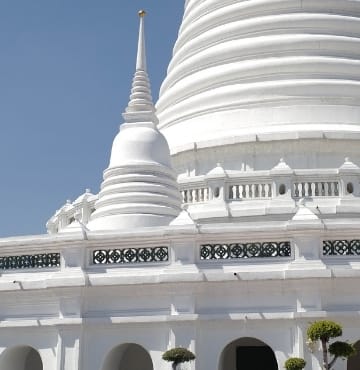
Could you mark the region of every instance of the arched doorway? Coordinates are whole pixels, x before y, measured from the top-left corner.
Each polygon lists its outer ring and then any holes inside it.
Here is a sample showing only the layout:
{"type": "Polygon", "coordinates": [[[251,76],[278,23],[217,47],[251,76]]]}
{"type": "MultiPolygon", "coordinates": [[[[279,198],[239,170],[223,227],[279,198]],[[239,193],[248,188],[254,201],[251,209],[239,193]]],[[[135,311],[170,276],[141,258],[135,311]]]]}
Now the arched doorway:
{"type": "Polygon", "coordinates": [[[356,370],[360,369],[360,341],[357,341],[354,346],[357,352],[355,355],[350,357],[347,362],[347,370],[356,370]]]}
{"type": "Polygon", "coordinates": [[[132,343],[127,343],[118,346],[112,349],[107,356],[103,365],[102,370],[153,370],[153,364],[151,358],[149,354],[142,346],[132,343]]]}
{"type": "Polygon", "coordinates": [[[247,369],[256,370],[278,370],[278,365],[273,350],[263,342],[254,338],[246,338],[248,337],[238,339],[228,344],[224,349],[221,355],[219,367],[219,370],[249,370],[247,369]]]}
{"type": "Polygon", "coordinates": [[[41,358],[38,352],[33,348],[29,346],[19,346],[14,348],[6,349],[0,357],[0,370],[43,370],[43,366],[41,358]]]}

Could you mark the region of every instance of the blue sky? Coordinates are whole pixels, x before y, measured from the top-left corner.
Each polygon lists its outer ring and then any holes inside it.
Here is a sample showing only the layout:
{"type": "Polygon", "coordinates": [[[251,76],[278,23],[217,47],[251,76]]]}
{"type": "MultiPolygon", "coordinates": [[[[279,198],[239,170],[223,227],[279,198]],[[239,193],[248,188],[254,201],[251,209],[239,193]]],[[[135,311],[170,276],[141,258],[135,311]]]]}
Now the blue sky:
{"type": "Polygon", "coordinates": [[[184,0],[0,0],[0,120],[1,124],[0,147],[1,195],[0,236],[8,236],[45,233],[45,224],[48,218],[69,199],[73,200],[87,188],[97,193],[102,179],[102,172],[107,167],[112,141],[122,120],[121,114],[127,103],[135,65],[138,25],[137,11],[142,8],[148,11],[146,23],[148,66],[155,101],[161,82],[164,78],[183,12],[184,0]]]}

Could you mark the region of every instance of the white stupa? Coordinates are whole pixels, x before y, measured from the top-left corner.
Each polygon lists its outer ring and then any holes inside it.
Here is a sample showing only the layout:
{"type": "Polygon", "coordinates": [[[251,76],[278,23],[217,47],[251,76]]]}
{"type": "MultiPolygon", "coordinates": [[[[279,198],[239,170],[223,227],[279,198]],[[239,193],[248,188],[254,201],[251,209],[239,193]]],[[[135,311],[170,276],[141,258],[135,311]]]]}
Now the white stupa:
{"type": "MultiPolygon", "coordinates": [[[[343,339],[352,342],[360,353],[360,134],[360,0],[186,0],[184,17],[157,106],[158,121],[152,101],[146,66],[144,35],[144,12],[140,12],[140,28],[137,64],[130,100],[119,132],[114,141],[110,160],[99,194],[92,194],[88,190],[73,202],[68,201],[47,222],[48,235],[0,239],[0,370],[168,370],[171,365],[162,360],[162,354],[171,347],[186,347],[195,353],[196,360],[186,365],[188,370],[281,370],[289,357],[303,357],[307,363],[305,370],[321,370],[323,361],[320,345],[307,341],[307,328],[311,322],[324,319],[337,321],[343,326],[343,339]]],[[[336,362],[336,370],[359,370],[359,354],[349,360],[336,362]]]]}
{"type": "MultiPolygon", "coordinates": [[[[220,145],[220,140],[230,142],[282,141],[297,139],[343,139],[360,140],[359,109],[360,85],[358,77],[360,72],[359,52],[359,1],[339,0],[304,1],[292,0],[280,1],[266,0],[236,1],[190,0],[185,3],[185,13],[166,78],[163,83],[157,105],[160,127],[168,139],[172,148],[196,144],[204,146],[220,145]]],[[[354,151],[357,144],[353,141],[349,151],[354,151]]],[[[291,148],[296,156],[300,148],[291,148]]]]}
{"type": "Polygon", "coordinates": [[[168,225],[180,212],[180,194],[176,182],[175,174],[171,168],[170,151],[166,140],[156,127],[158,122],[152,100],[149,79],[147,74],[144,27],[144,21],[145,11],[140,13],[140,27],[136,68],[129,103],[123,116],[125,122],[120,126],[120,130],[113,143],[109,167],[104,173],[104,180],[88,228],[92,230],[114,230],[168,225]]]}

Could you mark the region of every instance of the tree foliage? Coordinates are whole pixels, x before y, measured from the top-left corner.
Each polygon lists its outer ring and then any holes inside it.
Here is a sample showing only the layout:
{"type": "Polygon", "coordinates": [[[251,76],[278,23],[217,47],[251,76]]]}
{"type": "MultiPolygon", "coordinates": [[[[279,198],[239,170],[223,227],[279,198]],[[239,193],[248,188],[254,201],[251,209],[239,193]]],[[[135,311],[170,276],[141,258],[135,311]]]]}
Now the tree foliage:
{"type": "Polygon", "coordinates": [[[322,320],[324,321],[317,321],[310,325],[310,326],[307,331],[307,335],[310,340],[313,341],[320,340],[324,340],[329,343],[330,338],[333,338],[338,337],[342,335],[342,327],[337,323],[332,321],[326,320],[322,320]]]}
{"type": "Polygon", "coordinates": [[[335,322],[327,320],[323,320],[321,321],[317,321],[311,324],[307,331],[307,338],[314,342],[320,340],[322,346],[323,358],[323,370],[330,370],[333,366],[338,357],[347,358],[357,353],[353,345],[346,342],[337,341],[329,345],[328,344],[330,339],[338,337],[342,335],[342,329],[341,325],[335,322]],[[333,357],[329,362],[329,352],[333,357]]]}
{"type": "Polygon", "coordinates": [[[167,351],[163,354],[162,359],[166,361],[172,362],[172,365],[173,369],[176,369],[176,366],[181,363],[187,362],[195,359],[195,355],[192,352],[185,348],[180,347],[176,347],[167,351]]]}
{"type": "Polygon", "coordinates": [[[336,341],[329,346],[329,353],[336,357],[347,358],[356,354],[356,350],[352,344],[346,342],[336,341]]]}
{"type": "Polygon", "coordinates": [[[300,358],[292,357],[294,358],[289,358],[285,363],[284,368],[285,366],[286,370],[301,370],[306,366],[306,362],[304,359],[300,358]]]}

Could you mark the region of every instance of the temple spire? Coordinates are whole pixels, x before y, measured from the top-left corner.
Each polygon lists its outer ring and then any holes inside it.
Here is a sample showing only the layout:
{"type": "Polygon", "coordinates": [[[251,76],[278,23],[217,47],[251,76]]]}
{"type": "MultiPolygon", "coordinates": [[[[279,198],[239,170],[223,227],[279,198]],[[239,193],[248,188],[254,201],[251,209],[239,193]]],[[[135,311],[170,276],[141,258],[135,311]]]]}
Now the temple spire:
{"type": "Polygon", "coordinates": [[[144,20],[145,11],[139,11],[140,25],[136,69],[132,85],[130,100],[123,116],[124,121],[113,142],[109,166],[104,172],[104,178],[96,205],[87,228],[92,231],[105,230],[129,230],[144,227],[167,226],[179,215],[181,208],[181,198],[176,181],[176,176],[172,168],[169,147],[165,138],[156,127],[157,121],[154,105],[152,101],[150,85],[146,67],[144,20]]]}
{"type": "Polygon", "coordinates": [[[155,109],[152,98],[149,78],[147,72],[146,52],[145,43],[145,37],[144,18],[146,14],[145,10],[140,10],[139,13],[140,21],[137,56],[136,65],[136,69],[132,84],[130,99],[127,107],[123,115],[124,121],[123,128],[126,128],[127,124],[137,123],[138,124],[157,125],[158,120],[155,114],[155,109]]]}
{"type": "Polygon", "coordinates": [[[140,10],[138,14],[139,14],[140,20],[139,33],[138,44],[138,48],[136,66],[136,70],[140,70],[147,71],[146,54],[145,39],[144,20],[146,13],[144,10],[140,10]]]}

